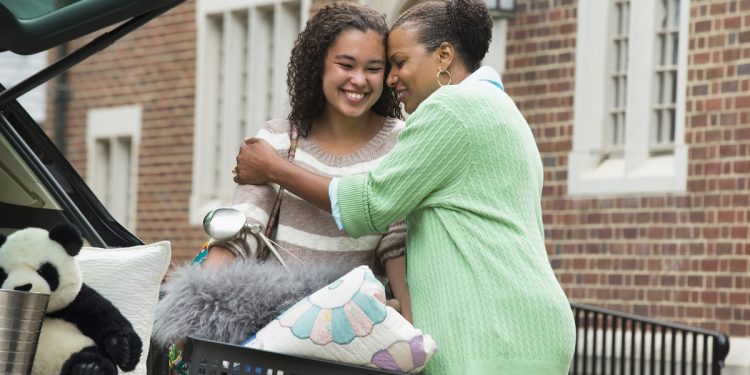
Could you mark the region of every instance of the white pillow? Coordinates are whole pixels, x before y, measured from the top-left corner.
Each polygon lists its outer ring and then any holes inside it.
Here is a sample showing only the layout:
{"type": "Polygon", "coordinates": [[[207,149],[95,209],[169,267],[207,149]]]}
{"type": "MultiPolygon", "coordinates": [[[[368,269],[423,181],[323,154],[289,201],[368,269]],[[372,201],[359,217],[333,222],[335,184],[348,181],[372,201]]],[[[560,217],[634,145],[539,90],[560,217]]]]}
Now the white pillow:
{"type": "Polygon", "coordinates": [[[161,241],[153,244],[115,249],[105,249],[90,247],[83,247],[81,251],[76,257],[82,272],[84,282],[111,301],[131,323],[141,339],[143,344],[143,351],[137,367],[130,374],[146,375],[147,371],[147,358],[154,317],[154,309],[158,299],[160,285],[169,266],[171,254],[171,246],[169,241],[161,241]]]}
{"type": "Polygon", "coordinates": [[[244,345],[252,348],[287,354],[318,358],[400,372],[418,372],[426,366],[438,347],[433,339],[412,326],[409,322],[393,309],[386,306],[384,288],[367,266],[360,266],[294,305],[250,338],[244,345]]]}

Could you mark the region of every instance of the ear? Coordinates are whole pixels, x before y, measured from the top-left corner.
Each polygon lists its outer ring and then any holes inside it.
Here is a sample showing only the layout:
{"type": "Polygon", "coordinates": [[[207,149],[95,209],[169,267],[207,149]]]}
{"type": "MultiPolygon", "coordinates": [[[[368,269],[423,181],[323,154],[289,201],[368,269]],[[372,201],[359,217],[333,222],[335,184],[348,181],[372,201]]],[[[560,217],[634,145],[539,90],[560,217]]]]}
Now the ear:
{"type": "Polygon", "coordinates": [[[6,239],[6,236],[1,234],[0,235],[0,246],[1,246],[5,243],[6,239]]]}
{"type": "Polygon", "coordinates": [[[71,256],[76,256],[82,247],[83,243],[80,232],[72,225],[68,223],[63,223],[55,226],[49,231],[49,238],[54,241],[58,242],[66,251],[71,256]]]}
{"type": "Polygon", "coordinates": [[[442,69],[449,69],[451,65],[454,61],[456,57],[456,51],[455,47],[452,43],[448,42],[443,42],[435,51],[438,63],[442,69]]]}

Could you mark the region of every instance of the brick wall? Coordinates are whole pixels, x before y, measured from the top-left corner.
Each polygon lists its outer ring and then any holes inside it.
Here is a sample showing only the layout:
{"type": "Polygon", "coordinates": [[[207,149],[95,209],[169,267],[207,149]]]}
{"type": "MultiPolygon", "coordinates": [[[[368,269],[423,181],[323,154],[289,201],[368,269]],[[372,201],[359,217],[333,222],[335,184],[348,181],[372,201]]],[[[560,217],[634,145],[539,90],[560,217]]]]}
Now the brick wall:
{"type": "Polygon", "coordinates": [[[688,193],[639,196],[612,196],[573,198],[567,196],[567,156],[572,147],[576,22],[576,0],[519,0],[519,18],[510,24],[507,69],[504,78],[507,87],[531,125],[538,142],[545,168],[543,208],[548,254],[570,300],[724,331],[735,336],[750,336],[750,290],[748,225],[750,216],[750,86],[750,4],[748,0],[692,1],[690,15],[690,43],[685,142],[689,149],[688,193]]]}

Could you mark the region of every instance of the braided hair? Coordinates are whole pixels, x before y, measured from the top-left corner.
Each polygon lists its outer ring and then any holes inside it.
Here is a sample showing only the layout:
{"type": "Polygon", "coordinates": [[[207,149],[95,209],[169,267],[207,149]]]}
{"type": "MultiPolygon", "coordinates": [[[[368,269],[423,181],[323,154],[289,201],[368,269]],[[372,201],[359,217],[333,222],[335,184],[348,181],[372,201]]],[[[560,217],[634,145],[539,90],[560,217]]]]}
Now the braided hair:
{"type": "MultiPolygon", "coordinates": [[[[326,103],[322,85],[325,58],[328,50],[340,33],[353,29],[365,32],[372,30],[381,35],[385,44],[388,30],[384,15],[367,6],[350,3],[333,3],[323,8],[309,19],[304,30],[297,36],[288,66],[287,84],[291,107],[288,120],[299,128],[301,136],[308,135],[314,120],[323,113],[326,103]]],[[[384,116],[402,118],[399,103],[393,90],[388,89],[385,81],[388,77],[384,75],[384,90],[372,109],[375,113],[384,116]]]]}
{"type": "Polygon", "coordinates": [[[430,1],[418,4],[404,12],[393,25],[391,31],[401,26],[417,31],[419,43],[425,46],[427,52],[433,52],[444,42],[449,42],[454,45],[463,64],[471,73],[480,67],[481,62],[487,53],[492,36],[492,29],[493,21],[485,2],[476,0],[448,0],[446,1],[430,1]]]}

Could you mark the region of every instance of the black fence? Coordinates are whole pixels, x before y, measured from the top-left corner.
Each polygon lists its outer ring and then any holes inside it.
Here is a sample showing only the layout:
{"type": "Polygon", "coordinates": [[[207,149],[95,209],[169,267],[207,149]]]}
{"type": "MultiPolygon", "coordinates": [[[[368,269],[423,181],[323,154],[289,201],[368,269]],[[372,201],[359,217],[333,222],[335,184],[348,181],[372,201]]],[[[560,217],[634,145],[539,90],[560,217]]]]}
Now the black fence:
{"type": "Polygon", "coordinates": [[[578,375],[654,375],[658,374],[705,375],[717,375],[721,373],[729,348],[729,338],[723,333],[655,320],[635,315],[626,314],[611,310],[572,303],[576,329],[576,350],[569,374],[578,375]]]}

